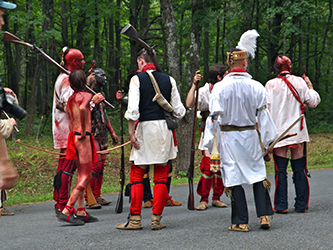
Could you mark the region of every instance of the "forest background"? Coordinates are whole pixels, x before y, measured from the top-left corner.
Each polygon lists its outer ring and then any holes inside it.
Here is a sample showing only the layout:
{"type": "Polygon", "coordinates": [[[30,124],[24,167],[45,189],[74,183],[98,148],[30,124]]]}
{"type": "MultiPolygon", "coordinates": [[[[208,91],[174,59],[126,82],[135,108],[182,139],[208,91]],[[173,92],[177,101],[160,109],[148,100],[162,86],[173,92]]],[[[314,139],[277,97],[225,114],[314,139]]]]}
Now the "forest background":
{"type": "MultiPolygon", "coordinates": [[[[184,104],[196,70],[200,69],[204,77],[202,85],[208,81],[208,73],[210,66],[217,62],[226,64],[226,52],[237,45],[240,37],[246,30],[256,29],[260,35],[255,59],[249,61],[249,73],[264,85],[270,79],[275,77],[272,66],[277,55],[286,54],[292,61],[293,74],[301,76],[305,65],[306,73],[323,100],[316,109],[308,109],[306,114],[308,127],[311,134],[325,134],[330,146],[332,141],[333,123],[332,119],[333,87],[331,80],[333,76],[333,47],[332,0],[237,0],[233,1],[209,0],[80,0],[12,0],[18,7],[14,10],[6,10],[5,25],[1,33],[8,31],[28,43],[35,44],[60,64],[63,47],[77,48],[83,52],[86,62],[85,71],[88,71],[93,60],[107,72],[108,83],[104,88],[107,100],[117,107],[113,110],[109,109],[108,113],[115,131],[119,133],[120,124],[118,103],[115,99],[115,93],[119,88],[118,71],[121,67],[122,88],[127,92],[129,81],[137,69],[136,54],[140,48],[136,42],[121,34],[121,29],[130,22],[138,31],[140,38],[155,48],[158,60],[163,70],[175,78],[184,104]]],[[[19,138],[36,145],[52,148],[52,103],[54,83],[60,71],[38,54],[21,45],[2,42],[0,46],[0,74],[2,85],[13,89],[19,98],[20,104],[29,114],[19,122],[20,134],[13,134],[12,139],[19,138]]],[[[12,142],[8,142],[12,158],[18,166],[21,178],[18,187],[24,187],[24,181],[32,178],[37,170],[39,176],[46,179],[45,190],[52,189],[52,179],[45,175],[49,165],[53,176],[56,168],[56,161],[48,156],[37,153],[26,154],[30,151],[12,142]]],[[[177,133],[179,152],[174,172],[181,175],[189,169],[193,120],[193,110],[188,110],[185,118],[180,121],[177,133]]],[[[332,164],[330,155],[323,164],[332,164]]],[[[127,124],[125,119],[125,140],[127,136],[127,124]]],[[[112,155],[109,165],[114,166],[112,155]]]]}

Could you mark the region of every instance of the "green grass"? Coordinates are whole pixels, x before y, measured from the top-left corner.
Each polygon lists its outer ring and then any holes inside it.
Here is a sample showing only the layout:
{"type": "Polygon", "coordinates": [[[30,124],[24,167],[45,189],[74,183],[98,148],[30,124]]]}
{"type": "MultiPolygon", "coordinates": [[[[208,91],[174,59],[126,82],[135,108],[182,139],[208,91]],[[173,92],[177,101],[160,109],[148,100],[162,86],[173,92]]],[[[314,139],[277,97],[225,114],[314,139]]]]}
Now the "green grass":
{"type": "MultiPolygon", "coordinates": [[[[5,206],[25,204],[34,202],[53,201],[53,179],[56,172],[58,159],[56,155],[49,154],[17,144],[13,141],[8,140],[7,144],[10,155],[10,159],[17,168],[19,173],[19,179],[18,183],[13,189],[8,191],[8,200],[4,204],[5,206]]],[[[307,144],[308,168],[310,172],[318,169],[333,168],[333,149],[332,145],[333,139],[333,134],[310,134],[311,142],[307,144]]],[[[120,149],[110,152],[106,160],[103,186],[101,190],[103,194],[110,193],[118,193],[120,189],[119,179],[120,163],[120,149]]],[[[53,143],[49,136],[40,136],[38,143],[35,138],[25,137],[21,137],[22,142],[52,151],[58,152],[52,149],[53,143]]],[[[185,172],[179,172],[177,175],[174,170],[172,181],[172,186],[183,185],[188,184],[188,179],[185,172]]],[[[199,167],[201,159],[201,152],[197,149],[195,161],[194,183],[199,181],[201,174],[199,167]]],[[[125,167],[126,185],[129,181],[130,165],[128,159],[130,152],[130,146],[125,146],[125,167]]],[[[267,163],[267,173],[270,174],[274,173],[273,159],[267,163]]],[[[76,175],[74,175],[73,182],[76,183],[76,175]]],[[[178,168],[175,162],[174,169],[178,168]]],[[[152,168],[150,176],[153,176],[152,168]]],[[[292,171],[289,165],[288,170],[292,171]]]]}

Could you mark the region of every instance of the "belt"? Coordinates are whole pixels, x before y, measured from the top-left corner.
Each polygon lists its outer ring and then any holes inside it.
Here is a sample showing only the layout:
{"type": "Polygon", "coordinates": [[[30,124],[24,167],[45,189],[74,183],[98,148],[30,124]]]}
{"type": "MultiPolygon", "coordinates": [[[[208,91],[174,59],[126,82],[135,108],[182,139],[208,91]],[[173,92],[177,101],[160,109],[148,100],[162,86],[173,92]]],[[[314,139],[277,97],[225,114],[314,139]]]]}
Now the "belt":
{"type": "Polygon", "coordinates": [[[255,125],[249,126],[243,126],[227,125],[222,125],[221,127],[220,125],[220,130],[225,132],[236,131],[240,131],[253,130],[255,129],[255,125]]]}

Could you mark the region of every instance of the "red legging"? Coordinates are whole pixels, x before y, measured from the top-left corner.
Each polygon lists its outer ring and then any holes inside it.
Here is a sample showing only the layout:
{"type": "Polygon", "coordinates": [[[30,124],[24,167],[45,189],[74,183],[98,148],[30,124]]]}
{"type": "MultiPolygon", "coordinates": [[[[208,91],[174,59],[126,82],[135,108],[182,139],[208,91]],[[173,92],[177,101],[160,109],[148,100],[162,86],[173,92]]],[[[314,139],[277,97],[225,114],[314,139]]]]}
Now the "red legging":
{"type": "Polygon", "coordinates": [[[212,189],[213,187],[213,195],[212,200],[219,200],[223,193],[224,189],[223,183],[220,171],[216,173],[211,171],[210,168],[210,157],[204,156],[203,157],[200,165],[200,169],[202,173],[202,175],[199,181],[197,188],[197,193],[202,197],[201,200],[208,203],[208,199],[211,187],[212,189]]]}
{"type": "MultiPolygon", "coordinates": [[[[101,189],[103,181],[104,168],[105,162],[105,156],[104,159],[99,160],[99,161],[92,164],[92,178],[91,178],[89,183],[94,196],[96,198],[101,196],[101,189]]],[[[85,195],[86,200],[87,198],[87,194],[86,192],[85,195]]],[[[87,193],[87,188],[86,187],[86,191],[87,193]]]]}
{"type": "Polygon", "coordinates": [[[60,158],[62,159],[59,159],[57,173],[61,170],[64,171],[61,175],[61,185],[59,189],[55,188],[54,189],[54,193],[53,198],[55,202],[56,200],[55,208],[62,210],[64,209],[67,203],[70,196],[71,184],[72,180],[72,176],[76,169],[77,168],[75,160],[68,160],[64,158],[60,158]]]}
{"type": "MultiPolygon", "coordinates": [[[[154,165],[154,184],[155,182],[154,188],[153,207],[152,212],[156,215],[161,215],[162,213],[168,198],[168,193],[166,184],[167,182],[168,174],[170,166],[168,163],[164,165],[154,165]]],[[[140,167],[136,165],[132,164],[131,169],[130,177],[131,189],[131,202],[130,213],[133,215],[139,215],[141,214],[143,195],[143,182],[142,184],[144,173],[145,175],[145,170],[140,167]]]]}

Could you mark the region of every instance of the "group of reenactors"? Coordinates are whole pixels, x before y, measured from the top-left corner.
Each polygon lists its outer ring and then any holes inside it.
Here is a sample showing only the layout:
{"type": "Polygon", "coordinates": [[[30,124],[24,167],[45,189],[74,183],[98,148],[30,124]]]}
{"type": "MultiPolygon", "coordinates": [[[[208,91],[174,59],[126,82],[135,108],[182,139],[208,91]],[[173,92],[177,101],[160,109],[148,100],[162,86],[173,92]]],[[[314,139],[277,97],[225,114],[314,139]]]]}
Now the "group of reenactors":
{"type": "MultiPolygon", "coordinates": [[[[305,145],[309,138],[304,115],[306,107],[315,108],[320,102],[320,96],[314,89],[308,77],[292,75],[291,61],[286,55],[279,55],[275,61],[274,68],[277,76],[266,83],[265,87],[247,72],[248,58],[255,56],[257,31],[251,30],[243,34],[236,48],[231,48],[227,54],[227,66],[220,64],[213,65],[209,72],[209,81],[197,91],[202,75],[197,71],[186,99],[186,106],[190,108],[197,107],[202,118],[200,142],[198,148],[203,152],[200,167],[202,174],[196,192],[202,197],[196,210],[204,210],[208,208],[210,190],[213,188],[212,205],[221,208],[228,206],[220,199],[224,191],[231,200],[231,225],[228,230],[245,232],[249,231],[247,203],[243,184],[253,185],[256,210],[261,229],[271,228],[270,217],[274,213],[288,213],[287,180],[288,152],[290,151],[292,171],[296,194],[294,207],[296,212],[303,213],[307,211],[309,204],[310,190],[307,172],[305,145]],[[270,160],[270,156],[263,158],[263,148],[266,153],[273,154],[275,170],[275,187],[273,207],[268,191],[271,184],[267,178],[265,160],[270,160]],[[212,155],[218,152],[220,161],[219,168],[212,168],[212,155]],[[286,132],[287,127],[291,136],[281,140],[280,135],[286,132]],[[289,125],[299,118],[300,121],[292,127],[289,125]]],[[[88,78],[83,70],[85,62],[82,52],[76,49],[63,48],[62,64],[71,74],[61,73],[55,82],[53,105],[53,128],[54,146],[67,156],[59,159],[54,191],[55,209],[58,220],[78,225],[99,220],[85,211],[86,208],[98,208],[111,202],[101,198],[101,187],[103,178],[105,155],[95,153],[108,147],[108,132],[116,145],[118,138],[113,130],[105,111],[104,96],[100,89],[106,84],[105,71],[99,68],[90,70],[88,78]],[[93,207],[85,204],[88,182],[97,202],[93,207]],[[76,168],[78,172],[77,182],[70,196],[71,180],[76,168]],[[98,93],[93,95],[84,91],[87,84],[98,93]]],[[[182,119],[187,111],[182,103],[174,78],[157,70],[152,57],[147,49],[141,49],[137,55],[138,72],[130,79],[127,109],[124,116],[128,121],[128,130],[132,147],[129,159],[131,163],[130,180],[130,213],[126,222],[117,224],[115,228],[123,230],[133,230],[142,229],[141,218],[142,205],[144,198],[144,180],[149,166],[154,165],[153,196],[149,201],[152,207],[151,222],[151,230],[159,230],[166,227],[161,221],[164,208],[170,198],[169,194],[171,163],[177,156],[177,143],[175,130],[168,127],[166,112],[170,112],[170,105],[173,118],[182,119]]],[[[4,184],[8,183],[6,172],[2,171],[4,184]]],[[[0,12],[4,7],[5,1],[0,1],[0,12]]]]}

